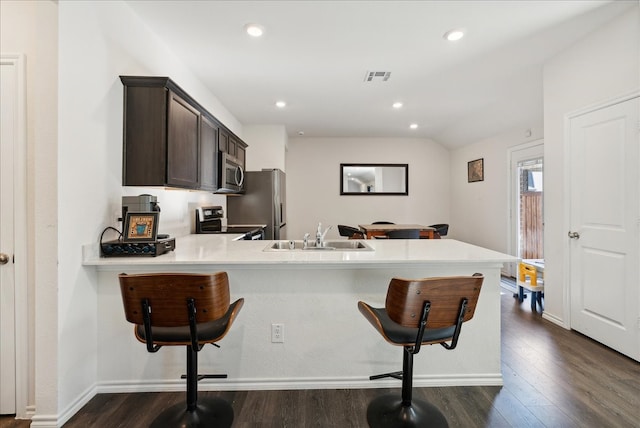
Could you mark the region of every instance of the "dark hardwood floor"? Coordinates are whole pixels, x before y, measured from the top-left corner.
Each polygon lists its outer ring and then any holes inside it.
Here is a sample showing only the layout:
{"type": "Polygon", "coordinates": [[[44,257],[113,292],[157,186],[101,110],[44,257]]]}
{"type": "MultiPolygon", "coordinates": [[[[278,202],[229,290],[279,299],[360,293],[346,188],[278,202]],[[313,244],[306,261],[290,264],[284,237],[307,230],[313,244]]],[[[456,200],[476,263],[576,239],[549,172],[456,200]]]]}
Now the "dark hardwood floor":
{"type": "MultiPolygon", "coordinates": [[[[445,413],[451,427],[560,427],[603,428],[640,427],[640,364],[573,331],[567,331],[542,319],[540,315],[530,312],[529,302],[519,303],[505,290],[502,296],[502,357],[503,387],[463,387],[415,388],[414,397],[429,400],[445,413]]],[[[234,427],[337,427],[366,427],[366,406],[373,397],[391,391],[399,393],[399,389],[365,389],[361,390],[313,390],[201,392],[201,396],[220,396],[231,403],[235,413],[234,427]]],[[[108,427],[146,427],[158,412],[170,405],[184,401],[184,393],[137,393],[133,394],[99,394],[65,424],[63,428],[108,427]]],[[[27,428],[30,422],[0,418],[0,426],[8,428],[27,428]]],[[[416,358],[428,358],[429,349],[425,348],[416,358]]]]}

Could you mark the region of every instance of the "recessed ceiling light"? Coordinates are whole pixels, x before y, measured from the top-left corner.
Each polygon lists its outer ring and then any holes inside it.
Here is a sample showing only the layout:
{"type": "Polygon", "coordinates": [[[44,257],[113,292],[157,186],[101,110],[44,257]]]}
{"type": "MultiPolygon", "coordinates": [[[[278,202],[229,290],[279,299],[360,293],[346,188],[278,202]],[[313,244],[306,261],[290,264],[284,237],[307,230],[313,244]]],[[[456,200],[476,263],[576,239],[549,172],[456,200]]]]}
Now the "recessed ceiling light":
{"type": "Polygon", "coordinates": [[[402,107],[403,105],[403,103],[401,102],[394,102],[392,105],[393,108],[398,109],[402,107]]]}
{"type": "Polygon", "coordinates": [[[416,129],[418,128],[418,124],[414,123],[413,123],[409,125],[410,129],[416,129]]]}
{"type": "Polygon", "coordinates": [[[464,36],[464,31],[460,29],[456,29],[448,31],[442,36],[447,40],[450,41],[457,41],[463,38],[464,36]]]}
{"type": "Polygon", "coordinates": [[[275,103],[276,107],[281,108],[287,107],[286,106],[286,102],[284,101],[278,101],[275,103]]]}
{"type": "Polygon", "coordinates": [[[255,37],[261,37],[264,33],[264,29],[262,26],[255,24],[250,23],[245,25],[245,30],[250,36],[255,37]]]}

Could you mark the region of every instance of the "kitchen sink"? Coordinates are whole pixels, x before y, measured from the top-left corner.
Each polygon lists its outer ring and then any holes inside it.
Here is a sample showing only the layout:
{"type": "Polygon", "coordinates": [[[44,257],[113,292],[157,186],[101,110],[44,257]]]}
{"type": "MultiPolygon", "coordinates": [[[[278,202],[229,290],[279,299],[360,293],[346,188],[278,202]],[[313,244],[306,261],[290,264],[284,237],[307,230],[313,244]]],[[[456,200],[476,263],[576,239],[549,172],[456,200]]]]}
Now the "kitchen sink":
{"type": "Polygon", "coordinates": [[[290,240],[288,241],[277,241],[270,244],[263,251],[373,251],[373,248],[364,242],[359,240],[345,240],[325,241],[325,245],[322,247],[317,247],[315,242],[309,242],[305,248],[302,240],[290,240]]]}
{"type": "Polygon", "coordinates": [[[352,250],[369,251],[373,251],[373,248],[361,241],[357,240],[339,240],[337,241],[327,241],[325,246],[334,248],[337,250],[352,250]]]}

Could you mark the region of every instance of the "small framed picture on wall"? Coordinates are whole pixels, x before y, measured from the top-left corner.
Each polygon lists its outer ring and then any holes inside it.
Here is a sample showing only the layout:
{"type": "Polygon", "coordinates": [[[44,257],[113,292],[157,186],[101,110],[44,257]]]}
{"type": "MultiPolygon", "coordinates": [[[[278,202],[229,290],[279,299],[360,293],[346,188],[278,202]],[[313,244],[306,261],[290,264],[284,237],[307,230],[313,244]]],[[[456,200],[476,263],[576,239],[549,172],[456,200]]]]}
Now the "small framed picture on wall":
{"type": "Polygon", "coordinates": [[[484,167],[483,158],[482,158],[471,161],[468,162],[468,183],[482,181],[484,180],[484,167]]]}

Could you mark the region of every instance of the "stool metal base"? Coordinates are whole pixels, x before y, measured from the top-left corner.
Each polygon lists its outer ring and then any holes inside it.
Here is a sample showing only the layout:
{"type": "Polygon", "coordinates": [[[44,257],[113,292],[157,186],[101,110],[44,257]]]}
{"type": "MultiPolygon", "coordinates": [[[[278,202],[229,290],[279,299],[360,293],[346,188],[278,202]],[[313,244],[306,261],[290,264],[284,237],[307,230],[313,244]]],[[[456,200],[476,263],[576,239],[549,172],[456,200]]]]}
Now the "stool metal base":
{"type": "Polygon", "coordinates": [[[430,403],[420,400],[413,400],[410,406],[403,406],[401,397],[394,395],[384,395],[374,399],[369,405],[367,411],[367,419],[368,423],[371,428],[403,428],[418,427],[441,428],[448,428],[448,424],[446,419],[439,409],[430,403]]]}
{"type": "Polygon", "coordinates": [[[222,427],[227,428],[231,427],[234,416],[232,406],[224,400],[219,398],[207,398],[198,400],[196,408],[191,411],[187,410],[187,406],[185,402],[174,405],[165,410],[154,420],[150,426],[152,428],[171,428],[175,427],[184,428],[209,427],[222,427]]]}

